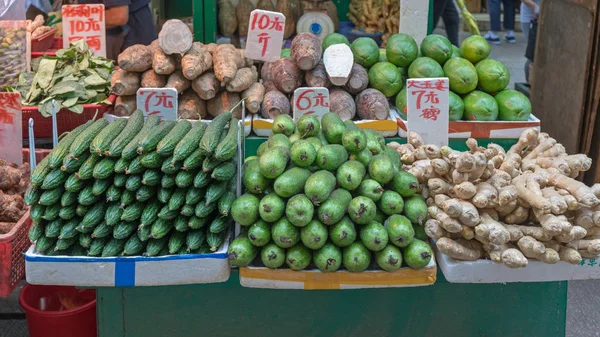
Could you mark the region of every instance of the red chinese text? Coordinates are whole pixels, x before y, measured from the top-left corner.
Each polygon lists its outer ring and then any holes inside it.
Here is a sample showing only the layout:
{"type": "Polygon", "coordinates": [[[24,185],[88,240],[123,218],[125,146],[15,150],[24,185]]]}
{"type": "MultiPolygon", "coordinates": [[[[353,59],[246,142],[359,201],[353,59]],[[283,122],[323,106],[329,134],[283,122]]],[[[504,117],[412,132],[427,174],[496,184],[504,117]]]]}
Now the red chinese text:
{"type": "MultiPolygon", "coordinates": [[[[156,114],[161,111],[150,111],[156,107],[161,107],[166,109],[170,109],[174,108],[174,101],[175,97],[169,95],[165,92],[156,92],[152,91],[147,95],[145,102],[145,111],[151,114],[156,114]]],[[[141,93],[145,94],[146,92],[141,93]]]]}
{"type": "Polygon", "coordinates": [[[283,31],[284,28],[282,20],[281,22],[277,16],[273,20],[266,14],[254,13],[251,24],[251,30],[256,30],[257,28],[260,30],[270,30],[283,31]]]}
{"type": "Polygon", "coordinates": [[[261,44],[262,44],[261,55],[261,56],[265,56],[268,46],[269,39],[271,38],[268,33],[265,32],[258,35],[258,43],[261,44]]]}
{"type": "Polygon", "coordinates": [[[443,90],[447,90],[448,88],[443,80],[439,79],[441,80],[429,81],[408,81],[408,85],[407,88],[428,89],[439,90],[439,91],[443,90]]]}
{"type": "Polygon", "coordinates": [[[421,104],[431,103],[432,104],[439,104],[439,98],[437,92],[432,90],[428,91],[424,90],[413,91],[412,94],[413,96],[417,96],[416,108],[419,110],[421,109],[421,104]]]}
{"type": "MultiPolygon", "coordinates": [[[[100,35],[95,35],[91,36],[87,36],[85,37],[87,45],[88,45],[90,49],[99,50],[101,49],[101,39],[100,35]]],[[[69,38],[69,42],[73,42],[81,40],[84,37],[76,36],[72,36],[70,37],[69,38]]]]}
{"type": "Polygon", "coordinates": [[[314,112],[313,108],[318,107],[329,107],[329,103],[328,100],[326,101],[327,96],[326,96],[319,92],[316,96],[311,97],[310,95],[316,91],[311,89],[312,90],[307,90],[301,93],[297,98],[295,104],[297,109],[302,111],[306,111],[309,113],[314,112]]]}
{"type": "Polygon", "coordinates": [[[421,117],[425,119],[436,121],[441,112],[439,108],[433,106],[433,105],[429,108],[426,108],[422,110],[422,112],[420,116],[421,117]]]}
{"type": "Polygon", "coordinates": [[[74,20],[70,21],[70,30],[72,34],[94,31],[100,31],[101,27],[100,22],[92,18],[88,18],[87,20],[74,20]]]}
{"type": "Polygon", "coordinates": [[[99,6],[97,5],[93,6],[87,5],[67,5],[63,7],[62,14],[63,17],[74,17],[89,18],[93,15],[97,15],[99,21],[103,21],[103,14],[104,16],[103,6],[99,6]]]}
{"type": "Polygon", "coordinates": [[[4,124],[13,125],[14,121],[15,112],[21,109],[20,100],[20,93],[15,93],[4,92],[0,94],[0,123],[4,124]]]}

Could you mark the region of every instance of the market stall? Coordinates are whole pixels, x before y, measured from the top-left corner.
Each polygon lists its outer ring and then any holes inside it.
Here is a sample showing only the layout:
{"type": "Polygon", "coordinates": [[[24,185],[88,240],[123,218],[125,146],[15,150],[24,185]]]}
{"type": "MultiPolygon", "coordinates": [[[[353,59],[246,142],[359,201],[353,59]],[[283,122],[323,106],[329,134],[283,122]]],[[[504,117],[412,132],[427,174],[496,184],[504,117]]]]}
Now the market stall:
{"type": "Polygon", "coordinates": [[[490,48],[484,38],[474,35],[455,47],[442,35],[426,34],[423,2],[409,1],[400,9],[385,1],[358,1],[322,3],[279,1],[276,13],[253,10],[274,5],[273,1],[223,1],[194,3],[194,18],[212,16],[201,30],[202,44],[181,20],[166,20],[155,43],[129,47],[119,55],[116,69],[82,40],[37,60],[32,72],[23,72],[13,87],[23,97],[22,104],[52,125],[42,130],[55,138],[53,149],[40,161],[34,160],[36,127],[23,117],[23,135],[30,134],[32,170],[29,183],[12,163],[5,166],[15,176],[9,195],[21,201],[15,223],[24,217],[32,244],[25,254],[27,282],[40,285],[63,285],[96,288],[99,336],[194,335],[201,329],[207,335],[315,336],[412,334],[417,335],[562,335],[565,331],[567,280],[600,278],[592,263],[600,253],[600,185],[588,186],[575,179],[592,167],[589,157],[572,153],[541,129],[527,96],[507,88],[510,76],[504,64],[490,58],[490,48]],[[351,20],[355,29],[344,34],[339,18],[351,20]],[[385,14],[383,8],[400,17],[399,23],[385,14]]]}

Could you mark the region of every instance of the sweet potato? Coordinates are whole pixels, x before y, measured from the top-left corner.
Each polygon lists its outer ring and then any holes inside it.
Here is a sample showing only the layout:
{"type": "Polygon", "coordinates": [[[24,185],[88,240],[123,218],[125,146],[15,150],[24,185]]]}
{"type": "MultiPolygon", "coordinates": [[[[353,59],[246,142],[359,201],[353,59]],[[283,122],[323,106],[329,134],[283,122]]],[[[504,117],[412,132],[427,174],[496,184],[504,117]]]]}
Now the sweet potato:
{"type": "Polygon", "coordinates": [[[136,44],[129,47],[122,52],[118,57],[118,65],[122,70],[134,72],[143,72],[147,70],[152,68],[153,56],[152,49],[148,46],[140,44],[136,44]]]}
{"type": "Polygon", "coordinates": [[[387,98],[378,90],[370,88],[363,91],[356,96],[356,103],[357,113],[360,119],[365,120],[383,120],[388,118],[390,108],[387,98]]]}
{"type": "Polygon", "coordinates": [[[246,109],[251,113],[257,113],[259,110],[265,94],[265,87],[261,84],[255,81],[249,88],[242,92],[241,97],[242,99],[246,99],[245,104],[246,109]]]}
{"type": "Polygon", "coordinates": [[[315,35],[311,33],[300,33],[292,40],[291,49],[291,56],[295,61],[299,69],[307,71],[312,69],[320,62],[322,55],[322,47],[320,39],[315,35]]]}
{"type": "Polygon", "coordinates": [[[200,97],[192,90],[188,90],[183,93],[179,100],[178,105],[178,118],[183,119],[188,119],[197,120],[201,119],[206,118],[207,114],[206,105],[206,101],[200,99],[200,97]]]}
{"type": "Polygon", "coordinates": [[[143,88],[162,88],[166,85],[168,77],[165,75],[159,75],[152,69],[145,71],[141,76],[141,81],[140,86],[143,88]]]}
{"type": "Polygon", "coordinates": [[[203,73],[208,70],[212,68],[213,64],[211,55],[201,42],[194,42],[191,49],[183,57],[181,62],[182,66],[182,72],[185,77],[190,81],[195,79],[203,73]]]}
{"type": "MultiPolygon", "coordinates": [[[[207,110],[209,114],[215,117],[224,112],[231,110],[234,106],[240,102],[240,97],[239,93],[232,93],[225,91],[221,91],[212,99],[207,102],[207,110]]],[[[242,113],[241,105],[239,105],[232,113],[235,118],[241,119],[242,113]]]]}
{"type": "Polygon", "coordinates": [[[176,89],[178,93],[181,93],[188,89],[191,85],[191,81],[190,81],[184,77],[180,69],[169,76],[167,83],[164,88],[172,88],[176,89]]]}
{"type": "Polygon", "coordinates": [[[192,89],[198,94],[201,99],[205,100],[209,100],[215,97],[215,95],[219,92],[220,88],[220,84],[212,71],[208,71],[201,75],[192,82],[192,89]]]}
{"type": "Polygon", "coordinates": [[[253,4],[248,0],[239,0],[235,10],[235,12],[238,24],[238,32],[240,37],[246,37],[248,33],[248,29],[249,25],[250,15],[254,8],[253,4]]]}
{"type": "Polygon", "coordinates": [[[215,75],[220,82],[225,85],[232,81],[238,69],[238,65],[240,64],[241,60],[240,54],[233,45],[226,44],[222,45],[218,45],[215,50],[213,54],[213,58],[214,68],[215,75]]]}
{"type": "Polygon", "coordinates": [[[261,117],[268,119],[272,119],[279,115],[286,114],[284,115],[289,115],[291,111],[290,101],[288,99],[286,95],[279,91],[268,91],[264,96],[263,102],[261,110],[261,117]]]}
{"type": "Polygon", "coordinates": [[[303,73],[297,66],[293,59],[289,57],[281,58],[273,63],[271,71],[273,75],[273,81],[278,90],[282,92],[287,94],[291,93],[302,85],[303,77],[303,73]]]}
{"type": "Polygon", "coordinates": [[[241,92],[247,89],[254,83],[258,82],[258,73],[256,67],[252,66],[251,68],[242,68],[238,70],[233,80],[227,84],[226,89],[231,92],[241,92]]]}
{"type": "Polygon", "coordinates": [[[367,88],[369,83],[367,71],[360,65],[354,62],[348,81],[345,86],[349,93],[355,95],[359,93],[367,88]]]}
{"type": "Polygon", "coordinates": [[[343,90],[339,89],[335,89],[330,92],[330,111],[335,113],[340,116],[341,120],[349,120],[353,119],[356,113],[356,105],[354,100],[352,96],[347,92],[343,90]]]}
{"type": "Polygon", "coordinates": [[[158,36],[159,46],[165,54],[170,55],[176,54],[181,55],[185,54],[192,46],[193,40],[193,36],[188,25],[177,19],[171,19],[164,23],[158,36]]]}
{"type": "Polygon", "coordinates": [[[152,67],[155,72],[160,75],[169,75],[173,73],[176,69],[178,65],[177,60],[174,56],[165,54],[160,48],[154,52],[152,63],[152,67]]]}
{"type": "Polygon", "coordinates": [[[112,75],[111,80],[111,84],[112,92],[118,96],[127,95],[135,95],[140,87],[140,73],[129,72],[122,70],[116,70],[112,75]]]}
{"type": "Polygon", "coordinates": [[[131,95],[129,96],[118,96],[115,102],[115,105],[113,110],[113,114],[117,116],[129,116],[136,110],[137,106],[137,95],[131,95]]]}
{"type": "Polygon", "coordinates": [[[327,75],[324,64],[323,62],[319,62],[313,69],[305,73],[305,81],[308,87],[329,87],[331,84],[327,75]]]}

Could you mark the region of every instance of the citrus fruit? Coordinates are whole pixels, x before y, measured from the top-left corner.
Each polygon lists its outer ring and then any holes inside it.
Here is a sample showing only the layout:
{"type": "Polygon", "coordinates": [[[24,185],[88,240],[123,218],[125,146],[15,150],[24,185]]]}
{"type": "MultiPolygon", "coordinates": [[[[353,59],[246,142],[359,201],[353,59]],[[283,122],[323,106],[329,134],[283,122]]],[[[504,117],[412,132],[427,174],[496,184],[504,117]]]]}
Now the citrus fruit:
{"type": "Polygon", "coordinates": [[[427,57],[418,57],[409,67],[408,72],[409,78],[430,78],[445,77],[444,72],[442,68],[438,62],[431,58],[427,57]]]}
{"type": "Polygon", "coordinates": [[[395,101],[397,110],[398,110],[402,119],[406,120],[407,118],[407,97],[406,88],[403,88],[397,95],[395,101]]]}
{"type": "Polygon", "coordinates": [[[460,120],[463,118],[464,110],[464,104],[462,99],[456,94],[450,91],[449,92],[449,120],[454,121],[460,120]]]}
{"type": "Polygon", "coordinates": [[[496,100],[490,95],[484,92],[475,90],[463,97],[463,99],[465,110],[465,119],[475,121],[495,121],[498,117],[499,110],[496,100]]]}
{"type": "Polygon", "coordinates": [[[446,62],[443,68],[445,76],[449,78],[450,89],[456,93],[461,94],[466,94],[476,89],[478,81],[478,78],[476,68],[467,60],[463,58],[452,58],[446,62]]]}
{"type": "Polygon", "coordinates": [[[491,94],[498,92],[506,88],[510,81],[510,74],[505,65],[498,61],[490,59],[486,59],[479,62],[475,67],[477,71],[477,75],[479,80],[478,83],[480,90],[484,91],[491,94]]]}
{"type": "Polygon", "coordinates": [[[417,57],[418,53],[418,47],[416,42],[412,36],[402,33],[398,33],[400,34],[395,34],[390,37],[387,42],[386,51],[387,60],[395,65],[399,67],[406,67],[410,65],[417,57]]]}
{"type": "Polygon", "coordinates": [[[366,68],[370,67],[374,64],[378,62],[379,56],[379,48],[377,44],[373,39],[365,37],[360,37],[355,40],[351,45],[351,49],[354,56],[354,61],[359,64],[366,68]]]}
{"type": "Polygon", "coordinates": [[[499,110],[499,120],[508,121],[527,121],[531,114],[532,108],[529,99],[523,94],[515,90],[506,89],[499,92],[495,97],[499,110]]]}
{"type": "Polygon", "coordinates": [[[429,57],[437,61],[441,66],[451,57],[452,53],[452,45],[449,40],[445,37],[437,34],[431,34],[424,38],[421,44],[421,51],[424,56],[429,57]]]}
{"type": "Polygon", "coordinates": [[[461,47],[461,51],[462,57],[468,60],[474,64],[488,57],[490,53],[490,47],[488,43],[483,36],[476,35],[471,35],[463,41],[461,47]]]}
{"type": "Polygon", "coordinates": [[[350,42],[349,41],[344,35],[337,33],[332,33],[328,35],[327,35],[323,41],[322,44],[322,50],[325,51],[327,47],[328,47],[335,44],[345,44],[349,46],[350,46],[350,42]]]}
{"type": "Polygon", "coordinates": [[[395,65],[389,62],[378,62],[369,69],[368,74],[369,82],[370,86],[382,92],[387,97],[391,97],[397,94],[403,88],[403,79],[401,73],[395,65]]]}

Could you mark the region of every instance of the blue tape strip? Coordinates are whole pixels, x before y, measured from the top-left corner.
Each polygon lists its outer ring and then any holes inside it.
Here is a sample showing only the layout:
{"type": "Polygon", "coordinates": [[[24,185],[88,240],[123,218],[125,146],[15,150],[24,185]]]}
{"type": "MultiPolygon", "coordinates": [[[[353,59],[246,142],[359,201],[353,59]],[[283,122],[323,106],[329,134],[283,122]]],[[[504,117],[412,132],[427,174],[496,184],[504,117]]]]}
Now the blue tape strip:
{"type": "Polygon", "coordinates": [[[118,287],[130,287],[135,286],[135,261],[119,261],[115,263],[115,278],[114,285],[118,287]]]}

